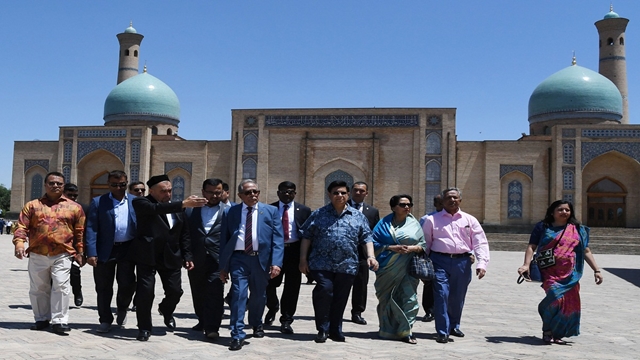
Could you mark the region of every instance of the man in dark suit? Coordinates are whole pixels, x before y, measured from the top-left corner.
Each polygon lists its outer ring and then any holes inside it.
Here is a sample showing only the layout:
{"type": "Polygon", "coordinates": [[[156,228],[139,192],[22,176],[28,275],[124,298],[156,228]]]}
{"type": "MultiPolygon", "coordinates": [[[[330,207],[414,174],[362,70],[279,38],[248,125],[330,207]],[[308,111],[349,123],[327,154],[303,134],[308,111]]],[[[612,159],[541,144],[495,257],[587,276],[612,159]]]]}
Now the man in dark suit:
{"type": "Polygon", "coordinates": [[[136,233],[136,218],[132,203],[135,196],[126,193],[127,187],[127,175],[122,171],[117,170],[109,173],[108,178],[110,192],[92,199],[87,217],[86,230],[85,234],[87,263],[94,267],[93,275],[96,286],[98,314],[100,324],[96,332],[104,333],[108,332],[114,319],[111,309],[114,276],[117,280],[118,290],[116,298],[117,310],[116,323],[121,326],[126,323],[127,310],[135,292],[135,266],[128,254],[133,239],[136,233]]]}
{"type": "Polygon", "coordinates": [[[284,243],[284,255],[282,272],[277,276],[270,280],[266,290],[268,310],[264,322],[267,326],[272,324],[280,307],[281,313],[280,321],[281,325],[280,331],[285,334],[294,334],[291,324],[296,311],[301,283],[301,274],[299,267],[301,234],[299,232],[300,228],[311,214],[311,210],[304,205],[293,201],[296,194],[296,185],[289,181],[284,181],[278,185],[277,195],[280,201],[270,204],[278,208],[283,227],[284,243]],[[286,273],[286,279],[280,303],[276,291],[282,282],[286,273]]]}
{"type": "Polygon", "coordinates": [[[207,338],[216,340],[219,336],[219,330],[224,310],[223,294],[224,285],[220,279],[219,263],[220,245],[220,234],[222,215],[227,206],[221,200],[223,192],[222,183],[220,179],[213,178],[204,180],[202,188],[202,195],[207,201],[206,205],[201,208],[186,209],[191,241],[191,248],[193,255],[194,269],[188,272],[194,309],[199,321],[192,329],[198,331],[203,331],[207,338]]]}
{"type": "Polygon", "coordinates": [[[133,242],[131,252],[136,262],[137,280],[136,296],[135,301],[137,308],[136,312],[139,331],[137,339],[141,341],[148,341],[152,329],[151,312],[154,296],[156,271],[160,276],[166,296],[159,305],[158,310],[163,317],[165,325],[171,330],[175,329],[176,325],[173,313],[183,293],[181,286],[181,266],[190,271],[193,267],[193,260],[190,248],[190,240],[183,209],[187,207],[202,207],[207,201],[203,198],[193,195],[180,202],[171,202],[172,185],[167,175],[158,175],[150,178],[147,182],[149,189],[149,195],[145,197],[137,197],[132,201],[138,224],[137,235],[133,242]]]}
{"type": "MultiPolygon", "coordinates": [[[[79,266],[73,261],[70,272],[70,281],[72,292],[74,296],[74,305],[80,307],[83,303],[83,298],[81,280],[81,271],[79,266]]],[[[67,183],[64,185],[63,192],[64,196],[75,202],[79,202],[77,200],[79,193],[77,185],[72,183],[67,183]]],[[[88,208],[81,204],[86,216],[88,213],[88,208]]],[[[85,225],[85,232],[86,230],[86,223],[85,225]]],[[[7,235],[9,232],[7,229],[7,235]]]]}
{"type": "Polygon", "coordinates": [[[284,243],[282,225],[278,211],[275,207],[259,202],[260,191],[256,182],[247,178],[238,185],[238,193],[243,202],[230,208],[223,213],[221,234],[220,277],[225,283],[231,275],[230,325],[232,341],[229,350],[239,350],[243,347],[246,334],[244,330],[244,316],[247,305],[248,290],[252,293],[248,304],[249,314],[249,323],[253,328],[253,337],[260,338],[264,336],[262,317],[264,310],[266,298],[266,289],[269,279],[278,276],[282,268],[284,243]]]}
{"type": "MultiPolygon", "coordinates": [[[[367,252],[364,246],[358,247],[359,263],[358,270],[353,284],[352,295],[352,322],[366,326],[367,322],[361,315],[366,310],[367,293],[367,289],[369,277],[369,266],[367,263],[367,252]]],[[[364,202],[365,199],[368,194],[368,186],[364,181],[359,181],[352,184],[351,197],[349,201],[349,205],[355,208],[365,215],[372,231],[380,219],[379,212],[376,208],[364,202]]]]}

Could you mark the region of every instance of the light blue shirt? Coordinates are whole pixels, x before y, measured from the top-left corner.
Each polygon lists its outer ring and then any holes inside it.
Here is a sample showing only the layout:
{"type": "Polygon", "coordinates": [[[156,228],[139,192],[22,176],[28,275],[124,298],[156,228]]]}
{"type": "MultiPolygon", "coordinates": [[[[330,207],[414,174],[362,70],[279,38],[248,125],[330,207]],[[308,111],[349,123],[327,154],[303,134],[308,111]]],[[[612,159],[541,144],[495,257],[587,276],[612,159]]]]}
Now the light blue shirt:
{"type": "Polygon", "coordinates": [[[114,242],[123,242],[131,240],[134,238],[134,234],[133,227],[129,225],[129,203],[126,194],[121,201],[114,198],[110,192],[109,196],[113,203],[114,209],[115,221],[114,242]]]}
{"type": "Polygon", "coordinates": [[[206,233],[208,233],[215,222],[220,208],[220,204],[210,207],[206,205],[201,208],[201,217],[202,223],[206,233]]]}

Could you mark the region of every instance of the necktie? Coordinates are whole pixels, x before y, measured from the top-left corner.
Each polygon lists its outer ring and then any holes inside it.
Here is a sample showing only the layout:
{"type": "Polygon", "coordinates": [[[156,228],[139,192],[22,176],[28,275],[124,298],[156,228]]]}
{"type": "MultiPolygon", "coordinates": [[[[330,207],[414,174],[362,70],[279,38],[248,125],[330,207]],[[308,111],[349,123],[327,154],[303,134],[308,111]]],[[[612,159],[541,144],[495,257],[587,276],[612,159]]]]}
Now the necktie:
{"type": "Polygon", "coordinates": [[[249,253],[253,252],[252,239],[252,212],[253,208],[251,207],[247,207],[246,225],[245,228],[245,253],[249,253]]]}
{"type": "Polygon", "coordinates": [[[362,205],[362,203],[357,203],[356,205],[356,209],[359,210],[361,209],[362,205]]]}
{"type": "Polygon", "coordinates": [[[283,210],[284,208],[282,219],[282,223],[284,231],[284,242],[288,242],[290,238],[289,229],[289,215],[288,213],[289,205],[284,205],[283,210]]]}

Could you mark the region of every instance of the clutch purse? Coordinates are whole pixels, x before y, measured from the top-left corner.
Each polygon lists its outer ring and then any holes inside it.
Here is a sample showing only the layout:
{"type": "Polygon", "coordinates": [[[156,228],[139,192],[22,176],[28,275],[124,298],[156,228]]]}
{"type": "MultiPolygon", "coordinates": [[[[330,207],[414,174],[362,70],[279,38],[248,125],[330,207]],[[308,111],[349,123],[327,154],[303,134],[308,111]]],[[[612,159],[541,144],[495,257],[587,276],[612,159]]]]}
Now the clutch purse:
{"type": "Polygon", "coordinates": [[[409,263],[409,270],[408,268],[409,275],[420,280],[429,281],[433,280],[435,277],[435,272],[432,261],[426,254],[427,253],[422,252],[422,253],[414,255],[409,263]]]}

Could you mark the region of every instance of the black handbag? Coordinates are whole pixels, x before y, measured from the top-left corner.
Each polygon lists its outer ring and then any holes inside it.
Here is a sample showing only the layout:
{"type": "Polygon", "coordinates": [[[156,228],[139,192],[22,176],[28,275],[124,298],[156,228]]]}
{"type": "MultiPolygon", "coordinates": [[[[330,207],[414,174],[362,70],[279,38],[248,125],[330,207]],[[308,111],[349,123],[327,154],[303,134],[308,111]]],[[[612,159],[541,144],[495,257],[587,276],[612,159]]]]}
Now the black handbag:
{"type": "Polygon", "coordinates": [[[409,270],[408,268],[409,275],[417,279],[427,281],[432,281],[435,277],[435,271],[431,260],[424,251],[419,254],[414,254],[414,255],[409,263],[409,270]]]}

